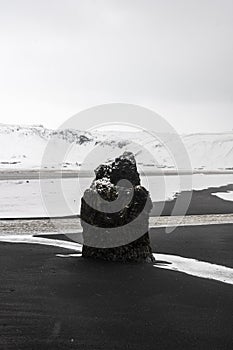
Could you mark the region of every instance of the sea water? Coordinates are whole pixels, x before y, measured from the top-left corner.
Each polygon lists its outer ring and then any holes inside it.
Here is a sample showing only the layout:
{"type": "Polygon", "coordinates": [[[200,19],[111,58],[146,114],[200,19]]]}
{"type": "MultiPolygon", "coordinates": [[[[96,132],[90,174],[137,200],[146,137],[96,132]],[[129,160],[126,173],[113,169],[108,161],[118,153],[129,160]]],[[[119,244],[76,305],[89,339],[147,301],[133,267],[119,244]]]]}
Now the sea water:
{"type": "MultiPolygon", "coordinates": [[[[79,214],[81,201],[81,198],[84,192],[90,185],[93,179],[90,177],[84,177],[81,178],[45,179],[40,180],[34,179],[0,181],[0,218],[44,217],[74,215],[79,214]]],[[[195,190],[200,190],[212,187],[218,187],[233,183],[233,178],[232,174],[222,174],[210,175],[197,174],[193,175],[183,175],[179,176],[175,175],[161,176],[141,176],[142,184],[149,190],[153,202],[172,200],[176,195],[182,191],[195,190]]],[[[233,196],[221,194],[222,198],[229,200],[233,200],[233,196]]]]}

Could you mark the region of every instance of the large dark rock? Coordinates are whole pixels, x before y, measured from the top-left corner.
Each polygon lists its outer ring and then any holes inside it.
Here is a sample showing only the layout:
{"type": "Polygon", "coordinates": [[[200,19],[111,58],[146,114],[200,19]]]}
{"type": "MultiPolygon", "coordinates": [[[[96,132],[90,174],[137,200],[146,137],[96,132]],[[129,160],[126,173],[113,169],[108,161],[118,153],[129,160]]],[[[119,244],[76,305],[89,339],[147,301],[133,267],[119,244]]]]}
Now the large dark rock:
{"type": "Polygon", "coordinates": [[[152,207],[152,203],[148,191],[140,185],[140,178],[138,173],[135,159],[132,153],[126,152],[111,163],[101,164],[95,171],[96,178],[92,183],[89,189],[86,190],[82,199],[81,208],[81,222],[83,229],[83,235],[84,243],[82,253],[83,257],[97,258],[110,261],[133,262],[152,262],[156,259],[154,259],[150,245],[148,230],[149,213],[152,207]]]}

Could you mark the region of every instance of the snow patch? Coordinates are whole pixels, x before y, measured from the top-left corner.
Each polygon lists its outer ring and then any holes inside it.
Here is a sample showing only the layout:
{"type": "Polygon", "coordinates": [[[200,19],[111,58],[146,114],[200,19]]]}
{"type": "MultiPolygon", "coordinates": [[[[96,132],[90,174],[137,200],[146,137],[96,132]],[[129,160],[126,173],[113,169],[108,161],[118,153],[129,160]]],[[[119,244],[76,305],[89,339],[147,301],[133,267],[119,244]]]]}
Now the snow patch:
{"type": "Polygon", "coordinates": [[[225,192],[222,192],[212,193],[212,195],[220,198],[227,201],[233,201],[233,191],[229,191],[225,192]]]}

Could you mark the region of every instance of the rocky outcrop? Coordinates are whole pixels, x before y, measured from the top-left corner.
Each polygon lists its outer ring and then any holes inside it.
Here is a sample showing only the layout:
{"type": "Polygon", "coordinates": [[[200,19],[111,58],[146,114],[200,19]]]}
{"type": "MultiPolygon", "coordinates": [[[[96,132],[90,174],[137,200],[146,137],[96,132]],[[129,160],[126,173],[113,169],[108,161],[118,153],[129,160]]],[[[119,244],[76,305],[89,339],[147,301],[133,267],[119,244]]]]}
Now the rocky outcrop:
{"type": "Polygon", "coordinates": [[[153,262],[154,259],[150,245],[148,230],[149,213],[152,207],[152,203],[148,191],[140,185],[140,179],[133,153],[126,152],[111,163],[101,164],[95,171],[96,176],[89,189],[86,190],[82,199],[81,208],[81,222],[83,229],[83,237],[84,243],[82,252],[82,256],[86,258],[96,258],[110,261],[131,262],[153,262]]]}

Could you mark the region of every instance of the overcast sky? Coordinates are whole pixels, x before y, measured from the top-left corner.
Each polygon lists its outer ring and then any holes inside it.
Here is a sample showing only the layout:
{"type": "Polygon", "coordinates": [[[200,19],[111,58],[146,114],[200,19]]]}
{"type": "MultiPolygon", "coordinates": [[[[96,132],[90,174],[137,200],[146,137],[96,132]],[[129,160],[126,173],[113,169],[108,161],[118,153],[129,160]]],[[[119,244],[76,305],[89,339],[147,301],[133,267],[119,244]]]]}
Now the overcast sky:
{"type": "Polygon", "coordinates": [[[33,124],[43,124],[48,127],[56,128],[68,118],[83,109],[94,105],[113,102],[135,103],[152,109],[167,119],[179,132],[214,131],[227,131],[233,129],[233,0],[221,0],[77,0],[0,0],[0,114],[2,123],[33,124]]]}

